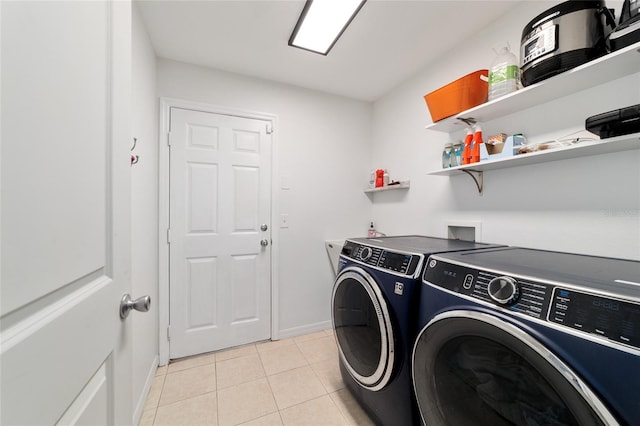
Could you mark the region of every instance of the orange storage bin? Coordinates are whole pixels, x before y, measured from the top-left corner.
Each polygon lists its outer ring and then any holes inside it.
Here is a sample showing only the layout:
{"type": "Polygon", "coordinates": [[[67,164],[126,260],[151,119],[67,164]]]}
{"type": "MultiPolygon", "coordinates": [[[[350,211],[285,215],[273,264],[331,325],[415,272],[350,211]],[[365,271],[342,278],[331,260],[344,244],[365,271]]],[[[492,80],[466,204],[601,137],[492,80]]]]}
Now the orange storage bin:
{"type": "Polygon", "coordinates": [[[488,69],[482,69],[469,74],[430,93],[424,96],[427,105],[431,115],[433,122],[438,121],[486,102],[488,97],[488,69]]]}

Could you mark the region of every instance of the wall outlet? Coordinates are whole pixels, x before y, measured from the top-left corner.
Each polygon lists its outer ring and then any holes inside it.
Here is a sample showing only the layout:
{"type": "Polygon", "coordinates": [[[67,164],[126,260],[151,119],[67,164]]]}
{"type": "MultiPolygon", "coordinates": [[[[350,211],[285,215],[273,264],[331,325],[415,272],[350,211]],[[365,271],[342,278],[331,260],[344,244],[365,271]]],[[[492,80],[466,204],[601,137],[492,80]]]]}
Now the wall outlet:
{"type": "Polygon", "coordinates": [[[289,226],[289,215],[287,214],[280,214],[280,228],[288,228],[289,226]]]}

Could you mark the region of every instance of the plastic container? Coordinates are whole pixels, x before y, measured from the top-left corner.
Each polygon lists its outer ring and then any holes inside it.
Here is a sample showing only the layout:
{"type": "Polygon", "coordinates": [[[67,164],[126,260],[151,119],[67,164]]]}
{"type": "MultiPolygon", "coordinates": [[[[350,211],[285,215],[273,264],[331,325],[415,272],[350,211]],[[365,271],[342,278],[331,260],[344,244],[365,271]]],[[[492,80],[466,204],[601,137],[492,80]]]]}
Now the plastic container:
{"type": "Polygon", "coordinates": [[[375,230],[373,222],[371,222],[368,231],[368,238],[375,238],[376,236],[376,230],[375,230]]]}
{"type": "Polygon", "coordinates": [[[375,188],[376,176],[376,172],[375,170],[371,170],[369,178],[369,188],[371,189],[375,188]]]}
{"type": "Polygon", "coordinates": [[[520,70],[516,56],[510,50],[509,46],[505,46],[500,49],[491,65],[489,73],[488,90],[488,101],[493,100],[518,90],[521,86],[520,75],[520,70]]]}
{"type": "Polygon", "coordinates": [[[442,154],[442,168],[447,168],[451,167],[451,161],[453,149],[453,145],[450,143],[448,143],[444,145],[444,146],[442,154]]]}
{"type": "Polygon", "coordinates": [[[451,156],[451,162],[450,160],[451,167],[455,167],[460,166],[464,163],[462,163],[463,144],[462,142],[458,142],[454,144],[453,145],[453,150],[451,156]]]}
{"type": "Polygon", "coordinates": [[[442,87],[424,96],[427,105],[431,115],[433,123],[481,104],[487,101],[488,89],[488,70],[484,69],[476,71],[442,87]]]}
{"type": "Polygon", "coordinates": [[[388,172],[385,170],[383,174],[383,186],[387,186],[389,184],[389,180],[390,181],[388,172]]]}
{"type": "Polygon", "coordinates": [[[375,187],[377,188],[382,187],[384,184],[383,178],[384,176],[384,170],[380,169],[378,169],[376,170],[376,174],[375,187]]]}

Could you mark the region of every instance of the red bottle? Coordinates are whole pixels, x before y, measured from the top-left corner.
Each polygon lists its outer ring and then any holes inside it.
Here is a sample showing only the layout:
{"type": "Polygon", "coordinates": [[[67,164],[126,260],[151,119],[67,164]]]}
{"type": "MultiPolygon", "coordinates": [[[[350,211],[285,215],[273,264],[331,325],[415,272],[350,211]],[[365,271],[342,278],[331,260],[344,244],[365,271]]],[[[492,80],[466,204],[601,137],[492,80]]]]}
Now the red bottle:
{"type": "Polygon", "coordinates": [[[376,172],[376,176],[375,187],[382,187],[384,184],[384,170],[382,169],[377,169],[376,172]]]}
{"type": "Polygon", "coordinates": [[[462,163],[463,165],[472,163],[471,162],[472,154],[472,146],[473,134],[471,130],[472,129],[467,128],[467,134],[464,141],[464,146],[462,156],[462,163]]]}
{"type": "Polygon", "coordinates": [[[477,124],[475,127],[475,132],[473,136],[473,141],[472,154],[471,163],[475,163],[480,161],[481,151],[481,145],[483,144],[481,127],[477,124]]]}

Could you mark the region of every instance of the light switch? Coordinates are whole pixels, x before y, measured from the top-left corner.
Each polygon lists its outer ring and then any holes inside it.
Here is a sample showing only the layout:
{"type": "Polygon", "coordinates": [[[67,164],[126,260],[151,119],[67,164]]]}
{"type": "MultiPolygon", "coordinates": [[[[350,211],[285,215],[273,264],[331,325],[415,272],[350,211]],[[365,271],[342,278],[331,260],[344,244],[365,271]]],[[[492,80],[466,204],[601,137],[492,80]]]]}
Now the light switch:
{"type": "Polygon", "coordinates": [[[288,228],[289,226],[289,219],[288,214],[280,214],[280,228],[288,228]]]}
{"type": "Polygon", "coordinates": [[[280,180],[281,184],[280,186],[282,190],[290,190],[290,180],[288,175],[281,175],[280,180]]]}

